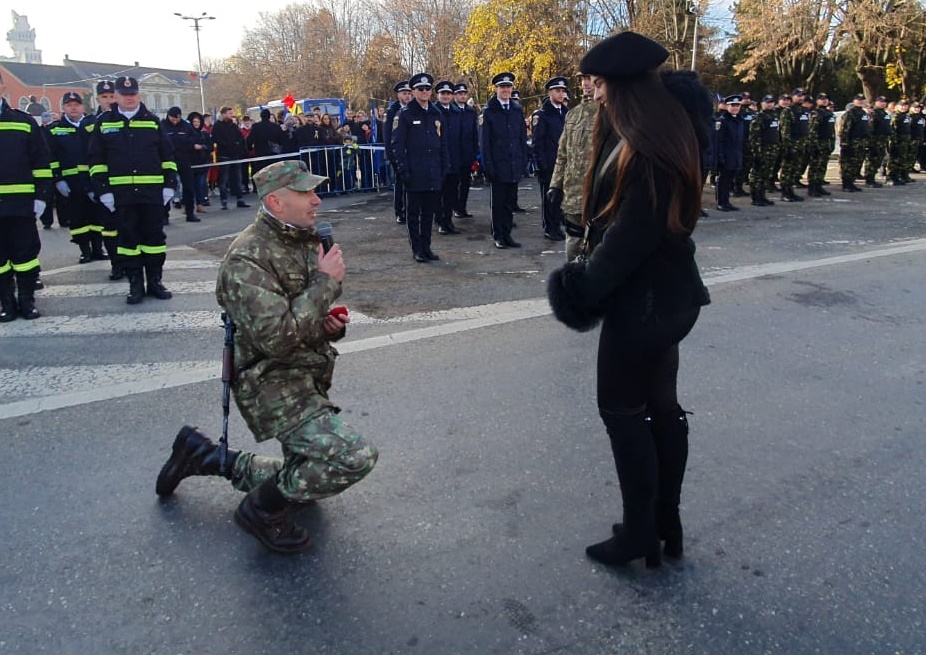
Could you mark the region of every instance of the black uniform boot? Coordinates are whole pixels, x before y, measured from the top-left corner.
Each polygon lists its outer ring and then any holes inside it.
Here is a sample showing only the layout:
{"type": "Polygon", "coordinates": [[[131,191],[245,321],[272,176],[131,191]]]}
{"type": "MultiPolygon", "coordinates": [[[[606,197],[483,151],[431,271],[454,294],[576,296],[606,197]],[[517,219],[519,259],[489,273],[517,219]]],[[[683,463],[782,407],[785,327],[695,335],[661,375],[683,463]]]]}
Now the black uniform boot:
{"type": "Polygon", "coordinates": [[[811,184],[808,188],[808,197],[822,197],[822,194],[818,190],[817,184],[811,184]]]}
{"type": "Polygon", "coordinates": [[[173,444],[171,455],[160,471],[156,483],[156,493],[160,496],[170,496],[184,478],[192,476],[220,476],[230,480],[234,464],[240,452],[228,449],[223,468],[219,446],[194,427],[184,426],[177,435],[173,444]]]}
{"type": "Polygon", "coordinates": [[[147,289],[147,295],[152,296],[161,300],[166,300],[172,298],[172,293],[165,288],[161,281],[162,267],[146,267],[147,289]]]}
{"type": "Polygon", "coordinates": [[[794,192],[793,187],[788,187],[788,194],[790,202],[801,202],[805,199],[794,192]]]}
{"type": "Polygon", "coordinates": [[[767,198],[766,192],[767,191],[763,190],[760,193],[760,198],[764,206],[772,206],[774,205],[774,201],[772,201],[767,198]]]}
{"type": "Polygon", "coordinates": [[[648,569],[661,565],[661,553],[656,521],[656,508],[658,469],[658,462],[653,433],[646,415],[642,412],[626,415],[599,410],[608,432],[619,480],[623,503],[623,527],[608,540],[588,547],[586,551],[587,555],[600,563],[612,566],[623,566],[638,558],[645,558],[648,569]]]}
{"type": "Polygon", "coordinates": [[[15,296],[15,282],[13,273],[8,272],[0,275],[0,323],[11,322],[17,318],[17,308],[15,296]]]}
{"type": "Polygon", "coordinates": [[[81,242],[77,244],[79,247],[81,254],[79,260],[80,264],[90,263],[93,259],[91,244],[87,241],[85,242],[81,242]]]}
{"type": "Polygon", "coordinates": [[[752,197],[751,205],[756,206],[764,206],[761,201],[759,192],[752,190],[751,193],[751,199],[752,197]]]}
{"type": "Polygon", "coordinates": [[[99,232],[91,232],[90,237],[91,255],[93,260],[99,261],[103,261],[107,259],[105,252],[104,254],[102,237],[99,232]]]}
{"type": "Polygon", "coordinates": [[[308,531],[294,523],[287,513],[290,502],[283,496],[278,487],[276,477],[272,477],[263,482],[260,486],[252,490],[241,502],[234,515],[235,522],[244,530],[256,538],[269,549],[281,553],[296,553],[306,550],[312,546],[308,531]]]}
{"type": "Polygon", "coordinates": [[[824,183],[817,185],[817,192],[822,196],[828,196],[832,195],[831,192],[827,191],[822,185],[827,183],[825,181],[824,183]]]}
{"type": "Polygon", "coordinates": [[[135,305],[140,303],[144,300],[145,292],[144,276],[141,269],[130,269],[126,271],[130,286],[129,294],[126,299],[127,304],[135,305]]]}
{"type": "Polygon", "coordinates": [[[16,273],[17,294],[19,315],[23,318],[29,320],[35,319],[41,316],[40,312],[35,308],[34,293],[39,275],[39,271],[36,269],[23,273],[16,273]]]}

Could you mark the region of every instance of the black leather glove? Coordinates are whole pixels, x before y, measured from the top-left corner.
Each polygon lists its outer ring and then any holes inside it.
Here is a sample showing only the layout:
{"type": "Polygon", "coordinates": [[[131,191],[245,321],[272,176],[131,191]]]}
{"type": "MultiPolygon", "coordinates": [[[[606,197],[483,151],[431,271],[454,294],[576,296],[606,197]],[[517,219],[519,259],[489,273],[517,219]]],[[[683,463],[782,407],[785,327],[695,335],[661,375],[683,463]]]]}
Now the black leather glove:
{"type": "Polygon", "coordinates": [[[564,220],[564,228],[567,235],[574,237],[583,238],[585,235],[585,229],[583,226],[574,224],[568,220],[564,220]]]}
{"type": "Polygon", "coordinates": [[[552,187],[547,190],[546,197],[547,201],[556,209],[560,209],[562,202],[564,198],[564,194],[562,190],[558,188],[552,187]]]}

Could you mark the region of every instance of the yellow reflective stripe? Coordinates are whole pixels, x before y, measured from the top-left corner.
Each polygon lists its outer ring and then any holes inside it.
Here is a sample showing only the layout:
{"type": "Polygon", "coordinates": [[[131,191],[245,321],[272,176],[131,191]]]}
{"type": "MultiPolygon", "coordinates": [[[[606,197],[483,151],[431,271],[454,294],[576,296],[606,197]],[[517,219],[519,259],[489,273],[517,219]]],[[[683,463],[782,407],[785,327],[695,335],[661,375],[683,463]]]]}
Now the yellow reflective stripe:
{"type": "Polygon", "coordinates": [[[20,264],[12,263],[12,267],[14,271],[19,273],[23,272],[27,272],[36,268],[40,267],[40,262],[38,258],[34,259],[20,264]]]}
{"type": "Polygon", "coordinates": [[[103,122],[100,124],[101,130],[114,129],[120,129],[125,126],[123,122],[119,121],[120,122],[103,122]]]}
{"type": "Polygon", "coordinates": [[[130,176],[116,176],[110,177],[109,182],[111,186],[115,186],[139,184],[164,184],[164,175],[142,175],[130,176]]]}
{"type": "Polygon", "coordinates": [[[130,123],[130,128],[139,128],[158,129],[158,123],[154,121],[136,121],[132,120],[130,123]]]}
{"type": "Polygon", "coordinates": [[[60,162],[56,161],[52,161],[50,165],[50,167],[53,171],[57,168],[60,168],[60,162]]]}
{"type": "Polygon", "coordinates": [[[158,246],[153,246],[139,245],[138,247],[142,253],[150,255],[166,253],[167,248],[166,245],[158,246]]]}
{"type": "Polygon", "coordinates": [[[75,168],[63,169],[61,171],[62,176],[71,176],[76,175],[79,173],[79,169],[77,167],[73,167],[75,168]]]}
{"type": "Polygon", "coordinates": [[[53,176],[51,168],[47,168],[43,169],[33,169],[32,172],[34,178],[41,179],[51,179],[53,176]]]}
{"type": "Polygon", "coordinates": [[[162,169],[165,170],[172,170],[176,171],[178,170],[177,165],[175,162],[169,161],[164,161],[166,162],[162,162],[162,169]]]}
{"type": "Polygon", "coordinates": [[[0,274],[4,274],[9,272],[12,270],[12,266],[10,261],[8,260],[5,264],[1,265],[0,266],[0,274]]]}
{"type": "Polygon", "coordinates": [[[103,226],[99,225],[91,224],[87,226],[89,230],[93,231],[94,232],[103,232],[103,226]]]}
{"type": "Polygon", "coordinates": [[[90,167],[89,171],[91,176],[102,173],[108,173],[108,165],[104,164],[99,164],[90,167]]]}
{"type": "Polygon", "coordinates": [[[62,134],[71,134],[76,133],[76,129],[72,127],[55,127],[50,130],[51,134],[56,136],[62,134]]]}
{"type": "Polygon", "coordinates": [[[126,256],[140,256],[141,252],[138,248],[132,249],[126,248],[122,246],[118,246],[116,250],[117,250],[117,255],[126,256]]]}
{"type": "Polygon", "coordinates": [[[105,230],[104,228],[101,232],[101,236],[106,238],[110,237],[114,238],[118,236],[118,231],[116,230],[105,230]]]}
{"type": "Polygon", "coordinates": [[[14,131],[18,131],[31,132],[31,126],[25,123],[11,122],[0,121],[0,131],[7,130],[14,131]]]}
{"type": "Polygon", "coordinates": [[[90,226],[85,226],[83,227],[69,230],[72,236],[83,234],[90,233],[90,226]]]}
{"type": "Polygon", "coordinates": [[[11,184],[9,185],[0,185],[0,193],[35,193],[35,184],[11,184]]]}

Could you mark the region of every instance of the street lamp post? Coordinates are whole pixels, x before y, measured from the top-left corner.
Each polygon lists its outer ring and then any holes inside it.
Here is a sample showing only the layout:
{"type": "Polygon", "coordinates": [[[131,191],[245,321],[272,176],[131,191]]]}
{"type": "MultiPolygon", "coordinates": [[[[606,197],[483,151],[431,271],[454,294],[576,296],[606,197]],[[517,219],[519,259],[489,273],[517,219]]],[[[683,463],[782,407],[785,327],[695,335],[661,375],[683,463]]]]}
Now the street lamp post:
{"type": "Polygon", "coordinates": [[[698,33],[700,13],[699,8],[695,2],[690,2],[688,9],[689,14],[694,15],[693,38],[692,53],[691,70],[696,71],[696,63],[698,40],[698,33]]]}
{"type": "Polygon", "coordinates": [[[203,20],[212,20],[216,18],[208,15],[204,11],[199,17],[187,16],[176,12],[173,14],[185,20],[189,20],[193,21],[196,34],[196,38],[198,62],[198,76],[203,116],[206,112],[206,108],[204,96],[203,81],[203,76],[199,35],[200,27],[199,23],[203,20]]]}

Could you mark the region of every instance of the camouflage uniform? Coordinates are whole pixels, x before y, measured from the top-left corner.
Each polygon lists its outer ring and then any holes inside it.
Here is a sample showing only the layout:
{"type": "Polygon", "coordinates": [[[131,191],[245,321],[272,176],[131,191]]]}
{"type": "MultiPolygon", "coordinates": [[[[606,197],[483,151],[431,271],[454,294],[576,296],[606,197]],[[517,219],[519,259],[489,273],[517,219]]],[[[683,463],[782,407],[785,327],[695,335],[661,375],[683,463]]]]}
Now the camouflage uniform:
{"type": "Polygon", "coordinates": [[[807,116],[801,107],[782,107],[779,116],[781,139],[781,160],[780,183],[782,200],[790,201],[803,199],[792,191],[799,180],[806,147],[807,123],[807,116]]]}
{"type": "Polygon", "coordinates": [[[911,137],[911,120],[908,110],[896,110],[891,120],[892,134],[889,141],[888,176],[895,184],[904,184],[908,178],[908,169],[911,164],[909,157],[911,137]]]}
{"type": "Polygon", "coordinates": [[[746,108],[745,104],[740,113],[745,124],[745,132],[748,138],[744,139],[743,164],[742,167],[736,174],[734,181],[734,189],[732,195],[735,197],[744,196],[745,192],[742,186],[749,180],[754,161],[752,150],[749,143],[749,137],[751,124],[757,113],[751,109],[746,108]]]}
{"type": "Polygon", "coordinates": [[[870,134],[870,122],[869,117],[864,108],[856,106],[850,106],[843,115],[840,130],[840,165],[843,190],[852,191],[861,191],[854,183],[860,175],[862,166],[867,153],[870,134]]]}
{"type": "Polygon", "coordinates": [[[583,102],[566,114],[564,130],[560,140],[555,166],[549,187],[561,189],[564,195],[561,207],[565,220],[566,242],[566,256],[568,261],[573,261],[582,249],[584,237],[584,227],[582,221],[584,182],[590,158],[590,148],[597,107],[596,101],[588,100],[583,102]]]}
{"type": "Polygon", "coordinates": [[[750,184],[752,195],[752,204],[762,206],[775,204],[766,198],[766,191],[773,188],[774,167],[780,151],[780,136],[779,121],[773,108],[757,113],[750,125],[749,141],[753,156],[753,167],[750,177],[750,184]]]}
{"type": "Polygon", "coordinates": [[[835,147],[835,115],[825,107],[818,107],[811,111],[808,129],[808,144],[807,148],[809,157],[808,179],[809,195],[816,197],[831,194],[823,188],[823,185],[830,155],[835,147]]]}
{"type": "Polygon", "coordinates": [[[327,398],[337,352],[331,343],[344,335],[328,336],[322,323],[333,301],[341,295],[341,283],[317,271],[317,252],[320,241],[313,230],[301,230],[282,223],[261,209],[254,223],[242,232],[230,246],[219,270],[216,297],[238,327],[235,345],[236,378],[233,387],[236,404],[258,442],[274,438],[282,443],[283,459],[242,452],[235,461],[231,480],[236,489],[248,492],[276,474],[280,492],[291,502],[305,502],[337,494],[366,476],[372,469],[378,456],[377,449],[337,416],[339,409],[327,398]]]}
{"type": "Polygon", "coordinates": [[[883,108],[877,107],[872,110],[871,117],[871,124],[872,130],[866,159],[864,176],[867,186],[879,186],[876,180],[876,175],[883,165],[887,151],[888,142],[892,132],[890,114],[883,108]]]}

